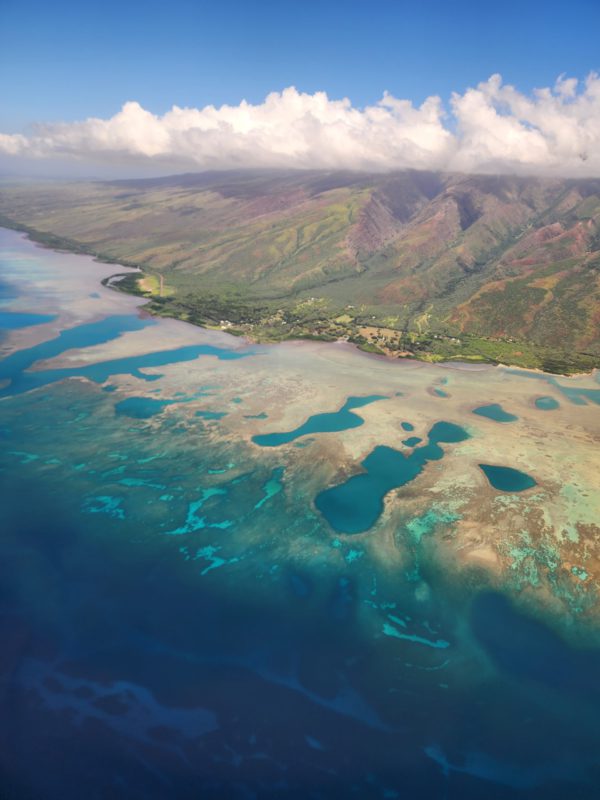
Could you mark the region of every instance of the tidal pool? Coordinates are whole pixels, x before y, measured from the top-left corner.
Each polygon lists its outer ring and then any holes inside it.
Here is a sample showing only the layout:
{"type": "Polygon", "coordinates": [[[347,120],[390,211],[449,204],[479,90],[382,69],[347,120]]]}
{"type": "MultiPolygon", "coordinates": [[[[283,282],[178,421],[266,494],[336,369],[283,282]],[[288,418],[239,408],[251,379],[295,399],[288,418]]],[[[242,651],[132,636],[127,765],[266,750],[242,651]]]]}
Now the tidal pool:
{"type": "Polygon", "coordinates": [[[415,449],[408,455],[386,446],[377,446],[361,464],[365,471],[353,476],[343,483],[321,492],[315,499],[315,505],[335,531],[346,533],[358,533],[366,531],[374,525],[383,511],[383,499],[387,493],[412,481],[421,473],[428,461],[442,459],[444,452],[439,443],[456,443],[469,439],[469,435],[462,427],[446,422],[437,422],[428,433],[428,444],[415,449]]]}
{"type": "Polygon", "coordinates": [[[556,399],[550,396],[544,396],[536,398],[535,403],[536,407],[541,410],[554,410],[558,408],[560,404],[556,399]]]}
{"type": "Polygon", "coordinates": [[[7,312],[34,309],[52,321],[3,333],[0,390],[0,573],[2,658],[0,662],[0,795],[23,800],[248,798],[323,798],[495,800],[596,800],[600,778],[600,701],[595,684],[600,648],[598,593],[600,494],[599,420],[595,378],[555,378],[565,399],[559,414],[540,414],[532,401],[531,381],[507,370],[373,358],[343,343],[293,342],[267,347],[144,313],[139,300],[100,285],[116,267],[38,248],[17,234],[0,230],[0,293],[7,312]],[[536,492],[502,491],[482,480],[478,465],[513,463],[537,478],[536,492]],[[519,409],[519,425],[479,424],[471,428],[474,398],[493,397],[503,409],[519,409]],[[442,405],[429,389],[449,383],[453,389],[442,405]]]}
{"type": "Polygon", "coordinates": [[[212,411],[206,410],[199,410],[195,412],[195,416],[203,418],[209,420],[219,420],[227,416],[227,412],[212,411]]]}
{"type": "Polygon", "coordinates": [[[489,404],[491,405],[481,406],[474,409],[473,413],[490,419],[502,423],[512,422],[518,420],[517,416],[505,411],[500,404],[489,404]]]}
{"type": "Polygon", "coordinates": [[[506,492],[519,492],[524,491],[536,485],[536,481],[531,476],[516,469],[504,466],[499,466],[484,464],[479,464],[479,466],[484,473],[490,484],[496,489],[506,492]]]}
{"type": "Polygon", "coordinates": [[[146,419],[154,416],[162,412],[164,408],[178,401],[174,400],[164,400],[148,397],[130,397],[115,403],[115,414],[127,416],[137,419],[146,419]]]}
{"type": "Polygon", "coordinates": [[[352,412],[352,409],[361,408],[379,400],[385,400],[386,396],[376,395],[371,395],[364,397],[349,397],[341,408],[335,412],[315,414],[309,417],[307,421],[297,428],[288,432],[257,435],[252,438],[253,442],[263,447],[274,447],[289,443],[303,436],[313,434],[339,432],[363,425],[363,419],[352,412]]]}

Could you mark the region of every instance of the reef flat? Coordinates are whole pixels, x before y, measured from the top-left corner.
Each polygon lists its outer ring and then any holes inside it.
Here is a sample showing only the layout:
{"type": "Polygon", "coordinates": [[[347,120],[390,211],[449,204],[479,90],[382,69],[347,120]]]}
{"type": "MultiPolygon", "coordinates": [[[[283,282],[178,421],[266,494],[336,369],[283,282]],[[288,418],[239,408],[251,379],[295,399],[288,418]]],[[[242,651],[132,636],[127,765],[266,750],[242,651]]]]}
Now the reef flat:
{"type": "Polygon", "coordinates": [[[10,740],[2,760],[9,787],[40,794],[42,774],[47,797],[79,798],[93,786],[109,794],[133,779],[157,799],[168,784],[176,797],[274,795],[296,796],[429,797],[594,797],[597,789],[600,697],[593,678],[600,663],[600,386],[596,375],[567,378],[490,366],[394,361],[358,351],[347,343],[297,342],[262,345],[174,320],[150,318],[137,299],[100,285],[115,269],[85,257],[45,251],[13,232],[1,231],[3,311],[41,315],[26,326],[7,327],[0,341],[0,466],[4,522],[0,547],[6,652],[1,717],[17,721],[27,737],[10,740]],[[65,738],[72,744],[69,763],[55,766],[65,738]],[[516,484],[501,482],[514,473],[531,480],[516,484]],[[335,523],[343,517],[360,520],[354,528],[335,523]]]}

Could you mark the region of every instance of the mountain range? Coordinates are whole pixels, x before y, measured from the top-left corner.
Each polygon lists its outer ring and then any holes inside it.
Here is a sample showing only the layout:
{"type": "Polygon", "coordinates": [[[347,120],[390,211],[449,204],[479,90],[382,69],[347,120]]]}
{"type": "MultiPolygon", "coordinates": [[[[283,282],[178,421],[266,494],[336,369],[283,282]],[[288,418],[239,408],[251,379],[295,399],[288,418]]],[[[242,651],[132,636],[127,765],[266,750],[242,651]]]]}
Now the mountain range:
{"type": "Polygon", "coordinates": [[[576,180],[408,171],[380,174],[340,171],[239,170],[109,182],[3,183],[0,189],[0,224],[21,228],[47,244],[92,253],[100,258],[143,267],[144,281],[122,284],[150,296],[152,310],[204,323],[225,324],[235,330],[269,338],[295,335],[346,336],[374,350],[429,353],[432,357],[472,357],[544,366],[553,353],[568,371],[600,364],[600,179],[576,180]]]}

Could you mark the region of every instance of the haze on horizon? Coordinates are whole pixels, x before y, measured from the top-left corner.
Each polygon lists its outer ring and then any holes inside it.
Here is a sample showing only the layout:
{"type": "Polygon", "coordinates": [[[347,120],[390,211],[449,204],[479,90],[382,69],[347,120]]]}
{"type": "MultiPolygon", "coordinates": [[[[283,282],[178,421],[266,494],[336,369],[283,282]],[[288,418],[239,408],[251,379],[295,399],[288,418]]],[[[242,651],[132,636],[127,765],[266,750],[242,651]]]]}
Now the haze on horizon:
{"type": "Polygon", "coordinates": [[[416,9],[412,3],[375,0],[368,8],[359,1],[256,3],[176,0],[168,6],[154,1],[79,6],[70,0],[59,0],[50,7],[36,0],[6,0],[0,11],[0,74],[6,77],[0,89],[0,174],[130,176],[212,169],[257,168],[343,169],[381,171],[409,168],[474,173],[505,173],[575,177],[600,177],[600,57],[595,37],[600,24],[600,6],[591,0],[572,0],[565,25],[565,5],[556,1],[509,2],[473,12],[471,4],[459,0],[450,7],[440,0],[416,9]]]}

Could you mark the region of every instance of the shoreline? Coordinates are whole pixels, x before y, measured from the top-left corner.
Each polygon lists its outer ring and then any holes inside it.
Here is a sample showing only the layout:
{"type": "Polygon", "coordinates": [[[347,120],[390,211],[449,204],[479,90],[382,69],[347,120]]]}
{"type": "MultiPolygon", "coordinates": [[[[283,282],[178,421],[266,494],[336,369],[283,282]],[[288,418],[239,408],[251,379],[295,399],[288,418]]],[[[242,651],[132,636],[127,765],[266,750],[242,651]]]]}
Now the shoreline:
{"type": "MultiPolygon", "coordinates": [[[[485,358],[479,361],[419,358],[417,354],[394,356],[384,352],[376,353],[363,348],[359,345],[346,339],[328,340],[309,335],[288,338],[277,341],[250,336],[245,333],[239,334],[230,333],[227,329],[198,324],[189,320],[182,319],[175,314],[155,314],[152,310],[144,309],[145,313],[156,318],[169,318],[208,330],[217,330],[239,340],[243,340],[246,344],[275,345],[287,343],[296,343],[347,344],[355,351],[367,356],[388,362],[416,362],[420,364],[463,370],[475,367],[508,369],[535,373],[541,376],[569,378],[594,377],[600,367],[594,367],[589,371],[566,373],[547,372],[538,367],[528,367],[515,364],[509,364],[485,358]]],[[[52,234],[47,234],[23,224],[14,222],[3,216],[0,219],[0,227],[22,234],[25,238],[42,248],[58,253],[89,256],[97,263],[134,270],[143,275],[147,274],[140,265],[116,260],[97,253],[90,248],[72,240],[52,234]]],[[[145,294],[127,291],[119,287],[120,281],[132,272],[127,273],[116,273],[101,281],[103,287],[141,299],[140,309],[150,304],[153,299],[145,294]]]]}
{"type": "MultiPolygon", "coordinates": [[[[269,349],[277,365],[279,359],[291,365],[292,373],[299,364],[305,370],[310,370],[310,376],[316,362],[328,362],[319,366],[322,370],[319,374],[332,377],[336,375],[335,370],[340,369],[339,375],[343,376],[348,366],[355,381],[357,375],[360,382],[363,374],[369,374],[372,382],[368,389],[378,391],[380,381],[392,384],[404,388],[403,381],[407,374],[413,373],[407,384],[409,394],[415,387],[424,388],[433,383],[435,385],[444,383],[438,379],[445,373],[437,371],[437,375],[431,370],[427,370],[428,366],[442,367],[447,374],[448,369],[456,371],[456,384],[474,388],[477,392],[484,391],[490,380],[490,386],[497,386],[504,395],[498,396],[495,389],[489,391],[489,402],[502,401],[502,396],[517,399],[523,396],[529,396],[531,387],[523,385],[531,381],[515,381],[503,389],[504,377],[509,378],[503,370],[499,372],[492,369],[495,365],[489,364],[472,364],[455,361],[455,362],[431,364],[420,360],[407,358],[394,360],[402,365],[395,369],[390,369],[389,357],[361,351],[363,355],[369,357],[369,363],[357,361],[355,357],[358,349],[354,343],[342,340],[338,342],[308,341],[301,339],[295,339],[280,343],[289,347],[277,351],[269,349]],[[482,376],[473,375],[470,379],[467,373],[484,372],[482,376]],[[297,352],[297,361],[294,362],[294,348],[297,352]],[[329,362],[332,362],[332,368],[329,372],[329,362]],[[466,379],[461,378],[458,373],[462,373],[466,379]],[[335,348],[331,348],[331,344],[336,344],[335,348]],[[524,386],[516,386],[517,383],[524,386]]],[[[490,551],[486,549],[485,541],[494,542],[494,533],[491,527],[481,527],[481,521],[485,522],[487,518],[480,519],[477,515],[478,499],[473,506],[468,506],[467,523],[460,535],[464,536],[463,545],[455,552],[451,550],[451,557],[460,561],[461,567],[473,574],[481,569],[488,575],[512,575],[510,561],[506,567],[499,566],[495,561],[491,563],[490,551]],[[477,541],[472,536],[473,527],[468,526],[478,524],[477,530],[481,530],[484,544],[477,545],[477,541]],[[470,517],[472,507],[474,516],[470,517]]],[[[449,397],[454,398],[449,401],[443,401],[438,405],[432,405],[428,396],[424,396],[422,401],[417,400],[414,407],[415,420],[411,414],[408,418],[418,425],[431,425],[434,421],[450,420],[456,424],[463,424],[464,414],[468,414],[472,409],[472,393],[466,393],[462,397],[460,391],[467,391],[458,389],[455,395],[453,389],[449,397]],[[448,402],[452,405],[448,408],[442,409],[442,404],[448,402]]],[[[373,433],[366,432],[365,437],[358,445],[349,447],[347,453],[348,464],[351,460],[357,462],[374,447],[381,443],[383,434],[385,442],[390,446],[396,447],[395,443],[388,440],[389,433],[394,429],[399,439],[408,435],[390,427],[390,420],[394,417],[387,417],[385,415],[363,420],[370,424],[374,422],[372,429],[373,433]]],[[[449,462],[450,471],[447,473],[448,481],[440,483],[439,493],[432,496],[437,497],[444,497],[444,492],[457,491],[457,497],[461,497],[462,487],[466,485],[473,486],[478,484],[461,482],[463,475],[468,475],[467,471],[462,471],[465,464],[470,469],[471,462],[476,463],[483,461],[501,465],[501,461],[489,459],[486,452],[486,457],[479,455],[456,453],[454,458],[449,462]]],[[[240,415],[238,421],[234,418],[232,423],[234,432],[241,439],[247,440],[257,432],[264,432],[265,427],[270,432],[284,431],[288,428],[301,427],[312,414],[306,412],[307,416],[297,425],[294,419],[288,427],[287,422],[282,423],[281,418],[274,414],[265,426],[244,428],[240,427],[247,424],[240,415]]],[[[145,309],[146,299],[126,292],[122,292],[121,304],[125,299],[132,306],[136,307],[134,313],[149,314],[145,309]]],[[[528,462],[516,461],[516,466],[525,471],[536,475],[538,485],[545,488],[550,497],[553,485],[551,481],[543,482],[544,478],[533,472],[528,462]]],[[[490,426],[491,436],[491,452],[497,452],[498,442],[502,445],[504,431],[502,427],[493,428],[493,423],[484,423],[490,426]]],[[[16,249],[19,242],[23,242],[25,253],[33,251],[37,244],[23,235],[20,231],[12,240],[16,249]]],[[[118,388],[123,390],[126,396],[142,394],[147,395],[147,389],[140,390],[138,386],[130,388],[125,381],[121,383],[118,378],[115,382],[118,388]]],[[[247,412],[242,408],[238,414],[255,414],[263,411],[265,407],[271,415],[271,407],[263,405],[263,398],[258,398],[256,407],[252,407],[247,412]]],[[[346,386],[343,377],[338,381],[324,381],[325,384],[331,383],[334,393],[342,393],[346,386]]],[[[432,488],[440,478],[435,473],[430,471],[430,479],[432,483],[424,485],[425,496],[431,496],[432,488]]],[[[508,582],[501,589],[502,593],[514,599],[517,592],[515,585],[508,582]]],[[[67,380],[91,386],[90,379],[82,375],[67,375],[67,380]]],[[[232,337],[227,337],[233,347],[237,345],[245,348],[250,343],[243,337],[232,337]]],[[[569,566],[581,564],[581,560],[573,549],[566,562],[569,566]]],[[[179,326],[184,321],[166,316],[160,324],[179,326]]],[[[494,493],[489,488],[480,488],[477,497],[493,497],[494,493]]],[[[544,424],[553,428],[554,420],[550,417],[543,417],[539,415],[544,424]]],[[[65,264],[64,272],[70,271],[78,266],[77,260],[72,260],[72,265],[65,264]]],[[[192,324],[188,332],[207,330],[201,326],[192,324]]],[[[539,371],[541,378],[550,379],[553,374],[539,371]]],[[[300,393],[297,397],[304,402],[310,395],[300,393]]],[[[92,279],[87,282],[88,287],[96,282],[97,276],[92,274],[92,279]]],[[[326,387],[321,395],[327,399],[331,394],[326,387]]],[[[236,385],[230,385],[233,390],[238,391],[240,387],[238,376],[236,385]]],[[[522,414],[523,424],[529,425],[527,414],[522,414]]],[[[67,260],[56,259],[56,269],[67,260]]],[[[507,557],[504,551],[498,551],[498,559],[507,557]]],[[[406,401],[402,400],[398,401],[398,408],[402,409],[406,401]]],[[[395,508],[397,506],[384,503],[384,510],[389,507],[395,508]]],[[[578,409],[571,409],[572,415],[579,415],[578,409]]],[[[175,373],[176,381],[180,380],[182,374],[175,373]]],[[[533,407],[531,398],[529,398],[527,408],[533,407]]],[[[337,459],[340,455],[332,451],[332,457],[337,459]]],[[[167,342],[161,339],[161,347],[167,346],[167,342]]],[[[86,263],[80,261],[81,268],[85,269],[86,263]]],[[[563,613],[563,606],[557,606],[559,612],[563,613]]],[[[102,271],[105,275],[111,271],[110,268],[102,271]]],[[[225,408],[225,406],[216,405],[212,408],[225,408]]],[[[487,397],[477,403],[488,402],[487,397]]],[[[86,258],[87,263],[91,266],[92,260],[86,258]]],[[[593,414],[593,408],[589,408],[588,414],[593,414]]],[[[401,415],[408,414],[407,410],[401,411],[401,415]]],[[[537,435],[537,426],[533,432],[533,436],[537,435]]],[[[304,464],[300,456],[297,463],[304,464]]],[[[218,331],[220,336],[228,331],[218,331]]],[[[175,384],[177,389],[181,389],[181,384],[175,384]]],[[[538,609],[535,613],[539,616],[542,612],[538,609]]],[[[108,308],[112,301],[108,296],[108,308]]],[[[568,509],[572,507],[567,503],[564,507],[568,509]]],[[[140,336],[144,339],[145,333],[140,332],[140,336]]],[[[252,373],[253,369],[249,366],[248,373],[252,373]]],[[[406,408],[412,407],[409,400],[406,408]]],[[[252,383],[253,388],[261,384],[252,383]]],[[[363,417],[363,413],[359,411],[358,416],[363,417]]],[[[146,352],[154,348],[146,347],[146,352]]],[[[148,389],[149,397],[153,389],[148,389]]],[[[545,460],[540,455],[540,463],[545,460]]],[[[534,452],[537,458],[537,445],[534,452]]],[[[345,460],[338,462],[346,465],[345,460]]],[[[78,360],[73,366],[79,366],[78,360]]],[[[572,580],[576,583],[577,575],[572,580]]],[[[535,519],[532,523],[535,530],[535,519]]],[[[484,430],[485,436],[490,435],[484,430]]],[[[566,417],[567,423],[571,417],[566,417]]],[[[102,280],[109,280],[109,276],[102,280]]],[[[552,614],[549,619],[554,620],[552,614]]],[[[117,301],[119,297],[113,296],[117,301]]],[[[46,247],[43,249],[54,250],[46,247]]]]}

